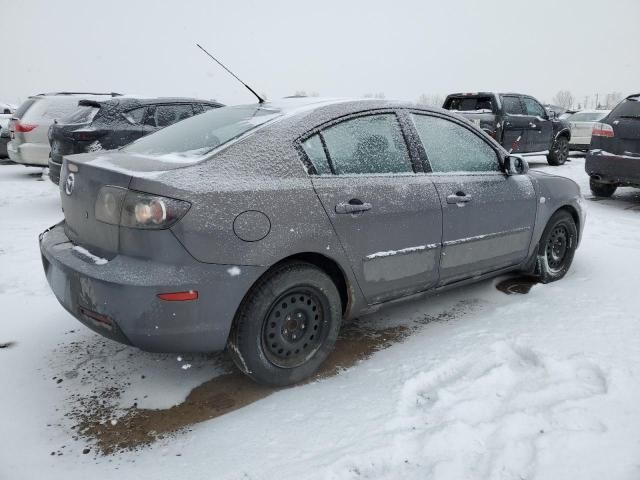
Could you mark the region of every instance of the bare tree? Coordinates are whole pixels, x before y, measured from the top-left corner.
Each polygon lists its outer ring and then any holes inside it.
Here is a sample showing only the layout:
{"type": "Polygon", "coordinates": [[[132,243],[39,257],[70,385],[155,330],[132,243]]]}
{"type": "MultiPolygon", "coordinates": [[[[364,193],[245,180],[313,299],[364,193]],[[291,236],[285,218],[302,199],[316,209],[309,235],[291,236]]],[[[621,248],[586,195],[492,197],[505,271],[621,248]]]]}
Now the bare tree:
{"type": "Polygon", "coordinates": [[[296,90],[293,96],[298,97],[306,97],[307,95],[306,91],[304,90],[296,90]]]}
{"type": "Polygon", "coordinates": [[[561,90],[553,97],[553,103],[566,109],[571,109],[573,106],[574,100],[573,96],[569,90],[561,90]]]}
{"type": "Polygon", "coordinates": [[[616,105],[622,100],[622,96],[621,92],[611,92],[606,95],[605,100],[605,107],[606,109],[610,109],[614,107],[616,105]]]}
{"type": "Polygon", "coordinates": [[[442,107],[443,103],[443,97],[437,94],[429,95],[422,93],[417,100],[417,103],[421,105],[440,107],[442,107]]]}
{"type": "Polygon", "coordinates": [[[367,93],[362,96],[365,98],[384,99],[386,98],[384,93],[383,92],[380,92],[376,93],[367,93]]]}

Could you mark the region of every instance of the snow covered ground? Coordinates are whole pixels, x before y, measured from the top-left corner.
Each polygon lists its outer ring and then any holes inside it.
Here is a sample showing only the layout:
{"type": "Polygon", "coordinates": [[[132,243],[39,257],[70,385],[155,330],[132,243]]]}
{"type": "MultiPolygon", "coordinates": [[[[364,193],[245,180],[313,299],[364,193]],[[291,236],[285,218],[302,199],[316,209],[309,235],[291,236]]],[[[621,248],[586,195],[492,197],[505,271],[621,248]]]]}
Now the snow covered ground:
{"type": "MultiPolygon", "coordinates": [[[[640,269],[640,191],[621,188],[611,200],[587,201],[588,217],[584,237],[571,270],[564,280],[550,285],[534,285],[528,294],[507,295],[495,288],[501,278],[436,296],[395,305],[358,321],[331,362],[324,378],[292,388],[273,392],[252,386],[233,373],[225,355],[199,356],[153,355],[104,340],[79,324],[60,307],[44,281],[37,244],[38,233],[62,218],[55,187],[35,169],[0,165],[0,352],[0,479],[124,479],[135,478],[174,479],[360,479],[639,479],[640,473],[640,297],[637,286],[640,269]],[[156,433],[128,438],[138,448],[104,455],[99,448],[125,444],[123,436],[152,424],[156,433]],[[188,427],[180,432],[167,434],[168,425],[188,427]]],[[[565,166],[552,168],[541,158],[532,160],[532,167],[576,179],[590,200],[583,159],[575,158],[565,166]]]]}

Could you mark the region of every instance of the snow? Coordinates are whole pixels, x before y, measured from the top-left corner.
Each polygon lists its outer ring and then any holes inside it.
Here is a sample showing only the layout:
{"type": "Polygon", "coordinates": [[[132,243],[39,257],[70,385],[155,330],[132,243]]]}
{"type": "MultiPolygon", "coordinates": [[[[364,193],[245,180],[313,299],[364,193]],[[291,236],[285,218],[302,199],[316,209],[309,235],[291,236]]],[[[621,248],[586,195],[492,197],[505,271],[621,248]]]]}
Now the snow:
{"type": "Polygon", "coordinates": [[[234,266],[227,269],[227,273],[231,276],[233,277],[237,276],[241,274],[241,270],[238,266],[234,266]]]}
{"type": "Polygon", "coordinates": [[[85,248],[76,245],[71,249],[81,254],[81,256],[88,258],[92,262],[97,265],[103,265],[108,263],[108,260],[97,256],[93,254],[85,248]]]}
{"type": "Polygon", "coordinates": [[[423,245],[405,248],[397,250],[393,250],[377,252],[369,255],[368,254],[366,258],[370,260],[372,259],[391,256],[400,254],[404,254],[423,250],[437,247],[436,243],[431,245],[423,245]]]}
{"type": "MultiPolygon", "coordinates": [[[[377,329],[405,326],[412,332],[403,340],[330,377],[275,392],[228,414],[197,424],[140,449],[102,456],[83,440],[73,441],[75,422],[67,415],[76,395],[87,399],[97,385],[118,385],[124,393],[116,399],[103,399],[125,409],[136,402],[140,408],[161,409],[182,403],[193,388],[230,370],[224,356],[165,355],[147,353],[103,339],[76,321],[61,308],[45,282],[36,236],[61,219],[57,188],[35,170],[19,166],[0,166],[0,299],[4,309],[0,322],[0,344],[13,343],[0,351],[0,478],[4,480],[109,478],[200,479],[503,479],[637,479],[640,475],[640,331],[637,274],[640,269],[640,190],[620,188],[611,199],[595,201],[590,194],[582,157],[559,167],[549,167],[542,156],[528,159],[532,169],[568,176],[578,181],[587,199],[588,222],[572,268],[563,281],[534,287],[527,295],[506,295],[495,288],[499,278],[433,296],[391,305],[356,321],[377,329]]],[[[117,415],[105,419],[106,425],[123,423],[117,415]]]]}

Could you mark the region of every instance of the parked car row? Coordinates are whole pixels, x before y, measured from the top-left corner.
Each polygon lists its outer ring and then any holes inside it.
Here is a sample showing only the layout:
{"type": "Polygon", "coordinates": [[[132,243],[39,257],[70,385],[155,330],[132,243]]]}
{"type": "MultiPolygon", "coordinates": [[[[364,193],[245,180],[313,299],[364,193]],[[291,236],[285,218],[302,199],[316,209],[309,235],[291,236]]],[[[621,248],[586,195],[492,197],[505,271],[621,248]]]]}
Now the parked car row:
{"type": "Polygon", "coordinates": [[[179,121],[222,105],[216,102],[185,98],[165,98],[143,99],[124,96],[116,93],[57,92],[37,95],[28,98],[10,117],[8,128],[9,142],[7,146],[8,154],[13,162],[29,166],[48,166],[50,179],[57,184],[63,155],[119,148],[143,136],[179,121]]]}
{"type": "Polygon", "coordinates": [[[10,138],[9,127],[9,122],[12,115],[14,111],[14,107],[10,104],[0,103],[0,159],[4,159],[8,157],[7,146],[10,138]]]}

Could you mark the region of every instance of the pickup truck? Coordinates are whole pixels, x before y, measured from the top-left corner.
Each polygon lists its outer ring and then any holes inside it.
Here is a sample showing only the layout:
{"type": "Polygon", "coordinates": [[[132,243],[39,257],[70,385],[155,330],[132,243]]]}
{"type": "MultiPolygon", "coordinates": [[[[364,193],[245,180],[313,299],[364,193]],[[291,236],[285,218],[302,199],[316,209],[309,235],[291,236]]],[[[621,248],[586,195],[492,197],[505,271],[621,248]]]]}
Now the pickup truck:
{"type": "Polygon", "coordinates": [[[571,135],[569,122],[558,119],[554,112],[548,112],[541,103],[531,96],[514,93],[501,93],[479,92],[477,93],[458,93],[447,95],[442,108],[459,114],[478,126],[499,142],[509,153],[531,155],[546,155],[548,163],[555,166],[563,164],[567,160],[571,135]]]}

